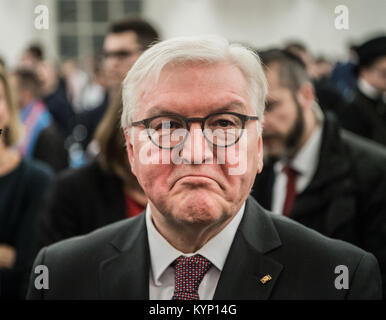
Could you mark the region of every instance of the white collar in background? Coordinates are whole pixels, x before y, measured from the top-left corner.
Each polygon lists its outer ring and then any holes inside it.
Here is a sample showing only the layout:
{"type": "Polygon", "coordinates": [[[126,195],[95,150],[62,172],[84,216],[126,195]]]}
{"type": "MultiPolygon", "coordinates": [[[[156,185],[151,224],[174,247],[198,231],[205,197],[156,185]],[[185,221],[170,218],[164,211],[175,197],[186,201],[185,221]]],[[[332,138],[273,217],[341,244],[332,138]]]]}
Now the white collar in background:
{"type": "Polygon", "coordinates": [[[222,231],[210,240],[200,249],[196,252],[191,254],[184,254],[175,248],[158,232],[153,223],[151,217],[151,209],[149,203],[146,208],[146,224],[148,236],[151,264],[151,269],[154,281],[156,285],[160,285],[159,279],[172,262],[181,255],[190,256],[197,254],[200,254],[209,260],[217,269],[222,270],[230,248],[239,225],[244,213],[245,207],[245,202],[239,211],[235,216],[222,231]]]}
{"type": "Polygon", "coordinates": [[[376,100],[380,98],[382,96],[383,99],[386,103],[386,93],[381,93],[371,85],[365,80],[361,78],[359,78],[358,81],[358,87],[361,92],[366,96],[371,99],[376,100]]]}
{"type": "MultiPolygon", "coordinates": [[[[299,174],[297,181],[297,192],[299,193],[305,189],[310,182],[314,175],[318,165],[321,146],[322,140],[322,131],[323,133],[322,125],[318,125],[306,143],[293,159],[291,163],[292,168],[296,170],[299,174]]],[[[274,170],[276,175],[281,173],[286,161],[282,160],[275,163],[274,170]]]]}

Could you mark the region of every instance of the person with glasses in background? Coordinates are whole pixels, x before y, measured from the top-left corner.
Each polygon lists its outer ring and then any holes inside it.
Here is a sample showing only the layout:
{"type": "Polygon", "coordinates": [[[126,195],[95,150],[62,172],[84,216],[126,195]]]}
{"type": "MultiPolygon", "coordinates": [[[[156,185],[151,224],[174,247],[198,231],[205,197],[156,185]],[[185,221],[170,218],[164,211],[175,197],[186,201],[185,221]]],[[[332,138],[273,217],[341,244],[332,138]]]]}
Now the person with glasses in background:
{"type": "Polygon", "coordinates": [[[144,52],[128,73],[123,83],[123,109],[121,126],[125,133],[127,153],[131,168],[148,199],[147,209],[138,216],[107,226],[85,236],[69,239],[42,249],[35,260],[35,265],[45,264],[49,269],[50,285],[49,290],[37,290],[34,285],[36,275],[32,273],[28,299],[152,299],[172,300],[253,299],[376,299],[381,297],[381,283],[378,265],[374,256],[350,244],[325,237],[287,218],[272,214],[264,209],[249,195],[256,175],[263,169],[263,153],[262,126],[267,86],[262,66],[258,58],[251,50],[216,36],[174,38],[158,43],[144,52]],[[349,286],[343,291],[334,285],[335,267],[344,264],[350,271],[349,286]]]}
{"type": "MultiPolygon", "coordinates": [[[[103,58],[102,67],[103,81],[107,90],[107,94],[104,100],[100,106],[88,111],[82,112],[77,115],[75,130],[82,133],[82,139],[81,143],[85,151],[93,138],[94,133],[98,125],[109,106],[120,93],[121,84],[125,76],[142,52],[152,44],[159,40],[158,32],[147,21],[137,18],[132,18],[114,22],[110,27],[109,31],[105,38],[103,46],[103,58]]],[[[89,152],[92,158],[97,153],[99,149],[96,143],[90,147],[89,152]]]]}

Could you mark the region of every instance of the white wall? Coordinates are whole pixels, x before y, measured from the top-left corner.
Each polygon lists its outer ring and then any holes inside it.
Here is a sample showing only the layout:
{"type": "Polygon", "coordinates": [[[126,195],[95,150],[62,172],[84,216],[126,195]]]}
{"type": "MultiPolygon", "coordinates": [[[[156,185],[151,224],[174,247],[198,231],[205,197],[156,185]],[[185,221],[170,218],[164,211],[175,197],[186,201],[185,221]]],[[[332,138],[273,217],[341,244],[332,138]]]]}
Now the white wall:
{"type": "Polygon", "coordinates": [[[57,56],[56,41],[56,26],[55,22],[56,16],[54,1],[50,0],[0,0],[0,54],[12,68],[20,57],[22,51],[32,42],[37,41],[43,44],[48,56],[55,58],[57,56]],[[40,4],[47,5],[49,12],[49,30],[36,30],[34,23],[37,16],[34,12],[35,7],[40,4]]]}
{"type": "Polygon", "coordinates": [[[302,39],[315,54],[326,54],[332,57],[344,56],[345,52],[345,44],[350,40],[361,41],[373,31],[382,30],[386,32],[386,0],[381,0],[144,0],[144,15],[158,26],[165,38],[183,35],[206,34],[220,34],[233,41],[245,42],[258,47],[264,47],[278,45],[289,39],[302,39]],[[334,23],[336,16],[333,9],[340,4],[346,5],[349,10],[349,30],[335,30],[334,23]]]}
{"type": "MultiPolygon", "coordinates": [[[[154,23],[161,31],[164,38],[181,35],[188,35],[209,33],[222,35],[233,41],[241,41],[259,47],[264,47],[282,44],[285,39],[299,38],[305,41],[313,52],[317,54],[323,53],[335,57],[345,55],[345,45],[348,40],[361,40],[372,31],[382,29],[386,32],[386,0],[143,0],[144,16],[154,23]],[[340,4],[345,4],[349,9],[349,30],[338,31],[334,27],[335,14],[333,9],[340,4]]],[[[33,41],[38,40],[45,46],[48,56],[55,58],[57,54],[56,23],[55,0],[0,0],[0,56],[4,57],[11,66],[15,64],[22,50],[33,41]],[[34,26],[34,20],[36,16],[33,9],[39,4],[44,4],[48,6],[50,19],[49,30],[37,30],[34,26]]]]}

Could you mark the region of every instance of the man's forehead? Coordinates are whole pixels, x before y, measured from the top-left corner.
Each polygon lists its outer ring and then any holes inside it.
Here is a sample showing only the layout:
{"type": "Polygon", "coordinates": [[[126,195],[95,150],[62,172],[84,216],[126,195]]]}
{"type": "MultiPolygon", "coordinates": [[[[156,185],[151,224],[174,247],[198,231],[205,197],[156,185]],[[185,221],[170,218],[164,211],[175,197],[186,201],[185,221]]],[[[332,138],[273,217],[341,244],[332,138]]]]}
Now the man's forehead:
{"type": "Polygon", "coordinates": [[[273,87],[275,87],[279,85],[280,67],[279,63],[274,62],[265,66],[264,71],[268,83],[270,88],[273,87]]]}
{"type": "Polygon", "coordinates": [[[177,114],[189,116],[191,112],[196,113],[200,113],[204,116],[214,112],[236,112],[244,114],[248,112],[246,105],[239,101],[232,101],[225,104],[218,103],[200,108],[185,109],[177,108],[172,105],[164,105],[166,106],[158,105],[148,108],[145,113],[147,117],[151,117],[156,116],[162,114],[177,114]]]}
{"type": "Polygon", "coordinates": [[[110,49],[110,47],[112,47],[111,49],[115,49],[115,47],[125,47],[123,48],[139,45],[137,37],[137,35],[134,31],[128,30],[130,31],[126,31],[118,33],[111,33],[106,36],[104,43],[104,49],[110,49]]]}

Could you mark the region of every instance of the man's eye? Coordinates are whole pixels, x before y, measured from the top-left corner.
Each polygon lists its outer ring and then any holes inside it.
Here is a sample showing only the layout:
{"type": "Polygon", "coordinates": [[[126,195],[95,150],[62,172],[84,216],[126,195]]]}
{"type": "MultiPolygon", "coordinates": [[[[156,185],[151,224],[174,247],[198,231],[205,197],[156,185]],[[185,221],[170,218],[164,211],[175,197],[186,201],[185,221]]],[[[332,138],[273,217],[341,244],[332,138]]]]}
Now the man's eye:
{"type": "Polygon", "coordinates": [[[163,121],[163,122],[158,124],[155,129],[158,130],[165,130],[178,129],[182,127],[180,123],[176,121],[163,121]]]}
{"type": "Polygon", "coordinates": [[[226,127],[233,126],[234,124],[234,123],[228,120],[222,119],[218,119],[220,120],[217,120],[215,124],[220,127],[226,127]]]}
{"type": "Polygon", "coordinates": [[[265,112],[269,112],[273,110],[277,105],[277,102],[267,102],[265,106],[265,112]]]}

